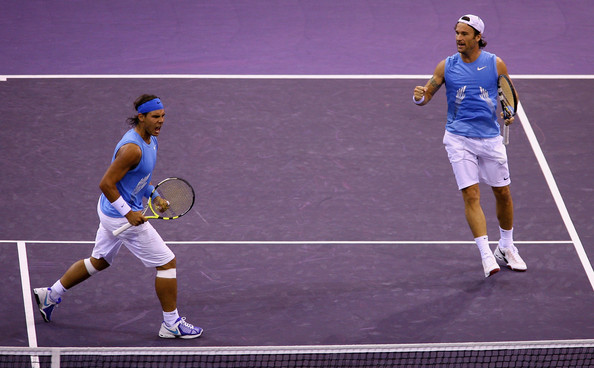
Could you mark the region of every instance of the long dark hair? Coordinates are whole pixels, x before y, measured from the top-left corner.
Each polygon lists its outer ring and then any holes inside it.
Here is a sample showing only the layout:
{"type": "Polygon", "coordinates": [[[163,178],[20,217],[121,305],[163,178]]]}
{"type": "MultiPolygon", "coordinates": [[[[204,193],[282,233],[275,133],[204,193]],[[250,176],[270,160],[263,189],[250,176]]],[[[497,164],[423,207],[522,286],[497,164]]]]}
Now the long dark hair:
{"type": "MultiPolygon", "coordinates": [[[[148,101],[152,100],[159,97],[154,95],[144,94],[140,96],[135,100],[134,105],[135,110],[138,110],[138,107],[144,103],[148,101]]],[[[127,121],[131,126],[136,126],[139,124],[138,113],[133,116],[128,118],[127,121]]],[[[145,115],[147,114],[142,114],[145,115]]]]}

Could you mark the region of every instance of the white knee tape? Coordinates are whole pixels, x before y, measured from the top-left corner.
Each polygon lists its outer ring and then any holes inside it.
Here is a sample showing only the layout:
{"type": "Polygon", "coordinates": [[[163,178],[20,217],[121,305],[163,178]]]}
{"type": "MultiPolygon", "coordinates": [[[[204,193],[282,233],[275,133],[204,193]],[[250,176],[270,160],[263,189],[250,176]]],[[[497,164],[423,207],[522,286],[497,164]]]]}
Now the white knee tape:
{"type": "Polygon", "coordinates": [[[176,268],[169,268],[171,269],[161,270],[157,270],[157,274],[156,277],[163,278],[167,278],[171,279],[176,278],[176,268]]]}
{"type": "Polygon", "coordinates": [[[89,257],[88,259],[84,259],[84,264],[88,273],[92,276],[98,272],[99,272],[92,264],[89,257]]]}

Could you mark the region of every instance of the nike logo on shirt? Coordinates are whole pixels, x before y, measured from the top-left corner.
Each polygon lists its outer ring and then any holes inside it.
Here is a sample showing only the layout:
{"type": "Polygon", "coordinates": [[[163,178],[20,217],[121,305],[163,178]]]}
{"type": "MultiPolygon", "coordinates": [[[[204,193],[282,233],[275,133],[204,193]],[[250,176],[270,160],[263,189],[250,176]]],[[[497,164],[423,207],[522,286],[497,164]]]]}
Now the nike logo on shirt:
{"type": "Polygon", "coordinates": [[[485,66],[481,67],[477,67],[478,72],[479,71],[484,69],[485,68],[487,67],[485,66]]]}

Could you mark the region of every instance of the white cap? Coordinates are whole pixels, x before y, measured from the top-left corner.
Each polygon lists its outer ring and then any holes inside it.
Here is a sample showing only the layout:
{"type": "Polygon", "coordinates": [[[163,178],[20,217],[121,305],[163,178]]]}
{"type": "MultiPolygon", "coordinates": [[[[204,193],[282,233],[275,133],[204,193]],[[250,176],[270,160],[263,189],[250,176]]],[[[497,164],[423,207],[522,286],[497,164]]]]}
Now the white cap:
{"type": "Polygon", "coordinates": [[[462,16],[458,21],[458,23],[464,23],[469,25],[475,29],[480,33],[482,34],[484,31],[485,26],[484,25],[483,21],[478,16],[470,14],[469,14],[462,16]]]}

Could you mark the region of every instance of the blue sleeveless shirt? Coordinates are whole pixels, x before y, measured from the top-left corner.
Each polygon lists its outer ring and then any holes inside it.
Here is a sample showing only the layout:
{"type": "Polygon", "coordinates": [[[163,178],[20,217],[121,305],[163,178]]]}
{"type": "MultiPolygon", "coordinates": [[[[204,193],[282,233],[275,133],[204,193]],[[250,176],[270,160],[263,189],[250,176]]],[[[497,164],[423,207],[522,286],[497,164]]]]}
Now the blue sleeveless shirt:
{"type": "Polygon", "coordinates": [[[445,80],[448,109],[447,116],[446,130],[454,134],[468,137],[481,138],[492,138],[500,134],[500,126],[497,120],[496,112],[497,106],[497,78],[496,55],[482,51],[477,60],[471,63],[465,63],[458,52],[445,60],[445,80]]]}
{"type": "MultiPolygon", "coordinates": [[[[115,184],[122,197],[130,206],[133,211],[141,211],[143,207],[142,199],[150,195],[148,188],[156,162],[158,146],[157,137],[151,136],[151,143],[147,144],[142,138],[134,129],[130,129],[122,138],[116,146],[112,158],[111,163],[115,160],[116,154],[123,145],[130,143],[134,144],[140,147],[142,152],[142,156],[140,161],[136,167],[126,173],[122,179],[115,184]]],[[[122,217],[116,209],[111,204],[104,194],[100,195],[100,207],[102,212],[106,215],[112,217],[122,217]]]]}

